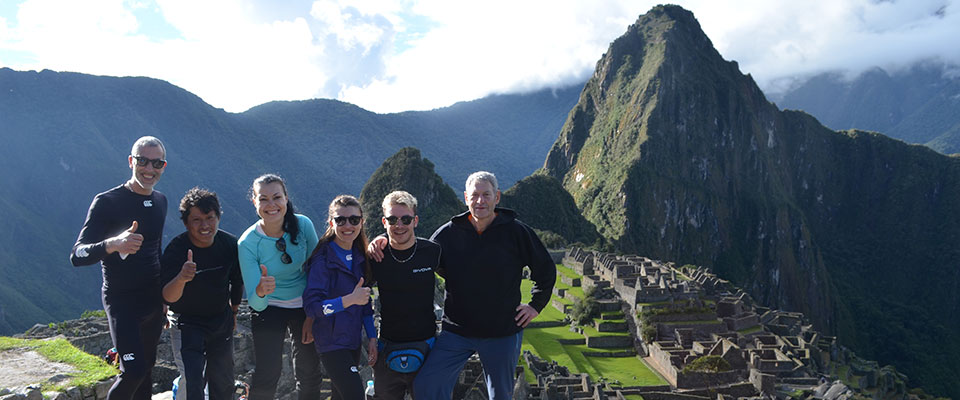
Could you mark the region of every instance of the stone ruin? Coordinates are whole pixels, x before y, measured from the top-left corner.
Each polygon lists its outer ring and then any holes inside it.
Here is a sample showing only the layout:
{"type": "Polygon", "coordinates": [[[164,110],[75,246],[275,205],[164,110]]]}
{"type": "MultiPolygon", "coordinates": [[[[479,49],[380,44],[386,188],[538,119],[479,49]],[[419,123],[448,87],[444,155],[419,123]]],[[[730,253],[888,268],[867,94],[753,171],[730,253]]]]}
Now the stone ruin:
{"type": "MultiPolygon", "coordinates": [[[[583,287],[610,288],[633,312],[634,337],[641,337],[644,318],[656,327],[656,338],[648,342],[640,341],[640,352],[654,369],[671,383],[669,387],[643,391],[644,399],[689,400],[715,398],[770,398],[783,396],[783,390],[804,390],[817,398],[834,399],[873,393],[873,398],[906,397],[906,377],[889,367],[881,368],[874,362],[863,361],[838,344],[836,339],[814,330],[801,313],[773,310],[755,304],[749,295],[702,267],[686,266],[679,268],[672,264],[633,255],[619,255],[573,248],[563,258],[564,264],[583,276],[583,287]],[[869,392],[857,392],[840,382],[828,380],[830,367],[834,363],[850,366],[842,378],[857,381],[857,387],[876,389],[869,392]],[[698,371],[686,367],[702,357],[720,358],[729,366],[727,370],[718,372],[698,371]]],[[[562,373],[541,372],[542,367],[535,369],[539,387],[552,376],[561,379],[567,377],[562,373]]],[[[616,391],[608,392],[608,396],[617,395],[616,391]]],[[[536,359],[531,355],[525,355],[525,359],[536,359]]]]}

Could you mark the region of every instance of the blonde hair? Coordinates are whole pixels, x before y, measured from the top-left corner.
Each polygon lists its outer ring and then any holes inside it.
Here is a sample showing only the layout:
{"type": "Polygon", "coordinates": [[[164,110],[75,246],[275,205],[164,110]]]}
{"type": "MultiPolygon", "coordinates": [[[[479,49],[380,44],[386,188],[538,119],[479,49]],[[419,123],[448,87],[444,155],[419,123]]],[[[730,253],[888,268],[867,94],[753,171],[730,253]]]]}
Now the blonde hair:
{"type": "Polygon", "coordinates": [[[393,205],[402,205],[410,208],[416,215],[418,202],[414,196],[408,192],[404,191],[394,191],[387,195],[382,202],[381,206],[384,214],[386,214],[386,210],[393,205]]]}

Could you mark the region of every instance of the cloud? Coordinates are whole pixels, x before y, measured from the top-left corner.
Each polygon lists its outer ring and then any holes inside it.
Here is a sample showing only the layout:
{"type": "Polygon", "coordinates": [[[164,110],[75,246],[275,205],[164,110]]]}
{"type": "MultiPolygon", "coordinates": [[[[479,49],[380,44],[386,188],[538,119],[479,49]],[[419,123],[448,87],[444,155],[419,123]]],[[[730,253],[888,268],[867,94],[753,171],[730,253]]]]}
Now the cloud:
{"type": "MultiPolygon", "coordinates": [[[[287,0],[280,5],[267,0],[102,0],[90,3],[65,0],[21,0],[15,15],[0,13],[0,65],[20,69],[50,69],[109,75],[142,75],[167,80],[196,94],[215,106],[236,112],[267,101],[334,97],[377,112],[429,109],[497,93],[521,92],[584,82],[611,41],[624,33],[629,25],[658,2],[643,0],[553,0],[467,2],[443,0],[287,0]]],[[[960,64],[960,11],[953,0],[822,0],[801,2],[781,0],[687,0],[679,3],[693,12],[723,57],[734,60],[766,90],[774,90],[786,81],[824,71],[844,69],[854,73],[876,65],[894,69],[931,57],[960,64]]]]}
{"type": "Polygon", "coordinates": [[[326,74],[317,65],[323,54],[323,45],[315,42],[304,18],[263,23],[253,22],[248,3],[220,0],[199,2],[179,0],[157,0],[154,7],[181,35],[172,39],[156,40],[138,32],[138,23],[132,9],[147,7],[144,3],[132,4],[121,0],[88,2],[77,2],[70,0],[27,0],[21,4],[17,13],[17,26],[8,29],[12,34],[0,44],[2,50],[29,52],[30,58],[9,66],[19,69],[50,69],[119,76],[137,75],[163,79],[197,94],[210,104],[232,111],[239,111],[267,101],[316,97],[327,80],[326,74]]]}
{"type": "Polygon", "coordinates": [[[769,91],[782,90],[780,84],[792,82],[795,77],[803,77],[826,71],[842,70],[853,75],[875,66],[896,70],[920,61],[934,58],[953,63],[960,62],[960,17],[956,4],[945,0],[885,1],[851,0],[847,1],[773,2],[758,0],[742,0],[737,7],[749,11],[742,13],[733,13],[723,10],[727,5],[707,2],[698,5],[695,11],[704,29],[724,57],[740,61],[741,69],[752,74],[760,86],[769,91]]]}
{"type": "Polygon", "coordinates": [[[407,50],[387,57],[385,74],[365,84],[344,87],[338,97],[377,111],[397,111],[411,109],[428,109],[448,105],[456,101],[477,98],[488,94],[533,90],[547,86],[557,86],[585,80],[610,41],[619,36],[646,6],[612,1],[581,2],[571,1],[529,1],[521,2],[494,0],[480,3],[461,4],[444,1],[425,1],[417,3],[411,11],[438,23],[437,27],[412,40],[407,50]]]}

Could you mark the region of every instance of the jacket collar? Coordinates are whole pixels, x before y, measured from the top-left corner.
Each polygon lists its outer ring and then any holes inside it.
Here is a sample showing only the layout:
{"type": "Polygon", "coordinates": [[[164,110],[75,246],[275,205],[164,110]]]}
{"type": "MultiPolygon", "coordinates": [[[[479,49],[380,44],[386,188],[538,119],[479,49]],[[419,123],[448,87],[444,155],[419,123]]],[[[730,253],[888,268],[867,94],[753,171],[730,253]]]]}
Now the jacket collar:
{"type": "MultiPolygon", "coordinates": [[[[344,264],[342,260],[337,256],[336,252],[329,246],[337,246],[333,241],[329,241],[321,250],[322,254],[326,261],[326,267],[330,269],[339,269],[352,275],[355,273],[344,264]]],[[[360,264],[364,262],[365,258],[362,251],[358,251],[355,247],[351,251],[353,257],[352,264],[360,264]]]]}
{"type": "MultiPolygon", "coordinates": [[[[496,207],[495,209],[496,217],[484,231],[489,231],[492,227],[512,222],[516,219],[517,214],[514,210],[505,208],[496,207]]],[[[451,222],[452,224],[466,229],[475,230],[469,219],[470,212],[468,210],[451,218],[451,222]]]]}

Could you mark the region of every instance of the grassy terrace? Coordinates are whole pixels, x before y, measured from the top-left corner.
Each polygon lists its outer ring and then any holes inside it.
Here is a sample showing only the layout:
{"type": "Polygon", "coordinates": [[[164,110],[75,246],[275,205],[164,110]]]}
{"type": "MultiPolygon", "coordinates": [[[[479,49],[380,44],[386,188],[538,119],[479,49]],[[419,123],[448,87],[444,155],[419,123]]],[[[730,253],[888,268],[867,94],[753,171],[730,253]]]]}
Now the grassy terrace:
{"type": "MultiPolygon", "coordinates": [[[[585,337],[569,330],[568,325],[558,327],[542,328],[528,328],[524,330],[522,350],[528,350],[543,359],[556,362],[569,368],[574,373],[588,373],[594,381],[603,376],[608,381],[618,381],[625,386],[646,386],[667,384],[664,380],[654,372],[640,359],[634,356],[628,357],[586,357],[583,352],[614,351],[619,349],[592,349],[584,345],[562,345],[556,339],[581,339],[585,337]]],[[[565,315],[554,307],[548,305],[534,321],[563,321],[565,315]]],[[[532,282],[524,279],[521,288],[524,302],[529,301],[532,282]]],[[[578,297],[582,298],[583,292],[581,288],[571,288],[561,283],[558,274],[557,287],[566,288],[578,297]]],[[[558,273],[572,277],[579,277],[572,269],[558,265],[558,273]]],[[[529,383],[536,381],[527,367],[525,375],[529,383]]],[[[584,327],[586,334],[601,334],[592,327],[584,327]]],[[[601,335],[630,335],[627,333],[605,333],[601,335]]]]}
{"type": "Polygon", "coordinates": [[[52,385],[46,384],[42,387],[42,391],[61,390],[71,386],[87,387],[117,374],[118,370],[97,357],[83,352],[72,345],[64,339],[44,340],[30,340],[5,337],[0,337],[0,351],[34,351],[51,361],[68,364],[76,368],[78,372],[70,374],[71,378],[59,385],[52,385]]]}
{"type": "Polygon", "coordinates": [[[742,335],[748,335],[750,334],[759,332],[763,330],[762,325],[758,325],[756,326],[739,330],[737,332],[741,334],[742,335]]]}

